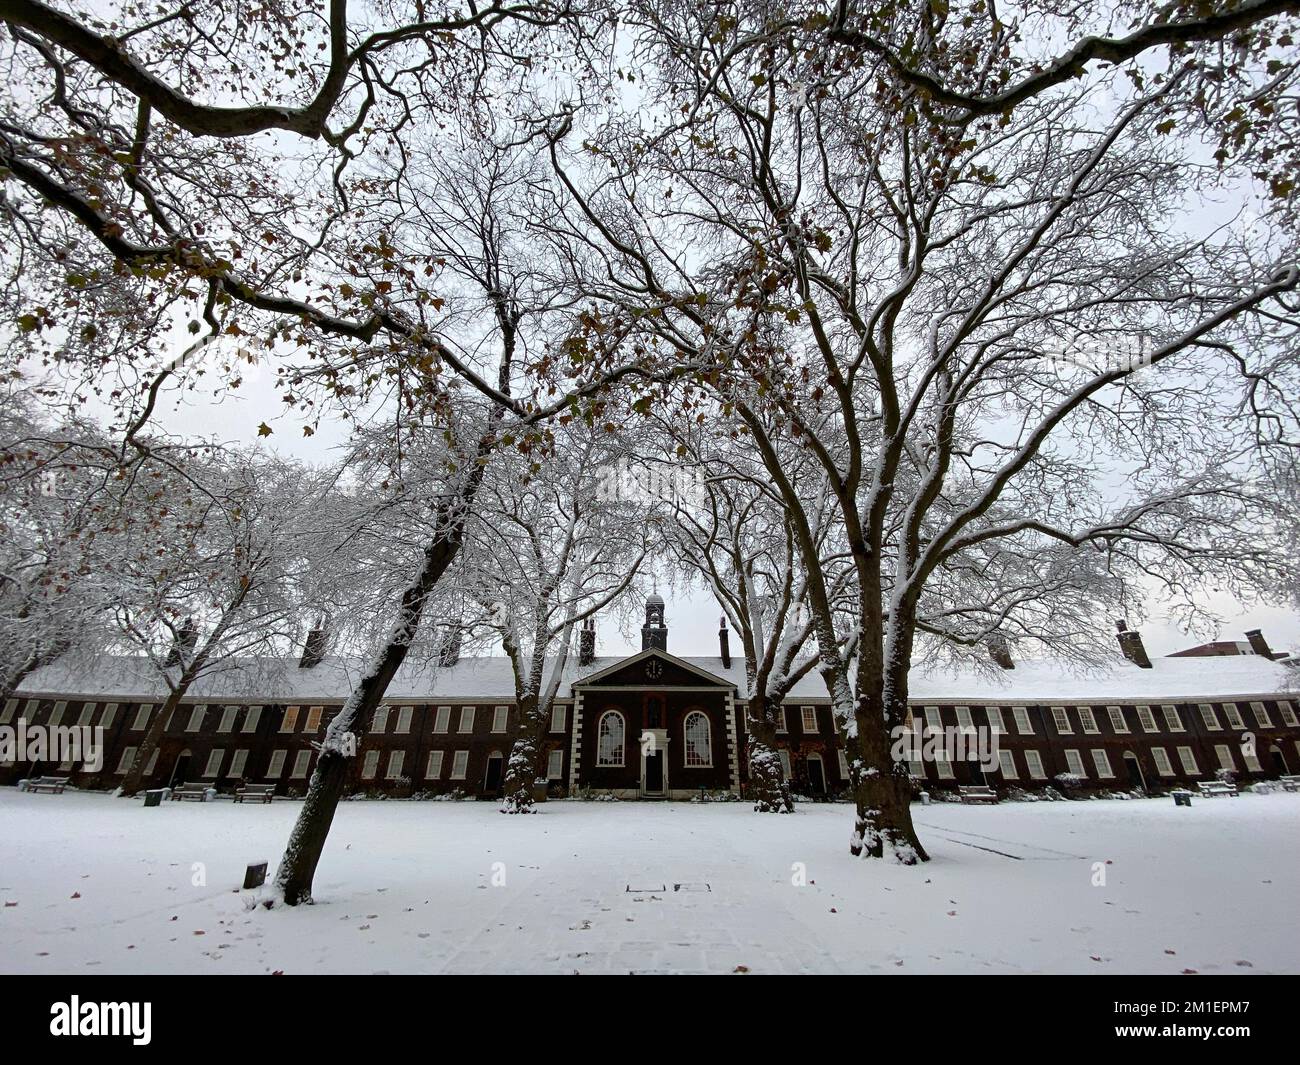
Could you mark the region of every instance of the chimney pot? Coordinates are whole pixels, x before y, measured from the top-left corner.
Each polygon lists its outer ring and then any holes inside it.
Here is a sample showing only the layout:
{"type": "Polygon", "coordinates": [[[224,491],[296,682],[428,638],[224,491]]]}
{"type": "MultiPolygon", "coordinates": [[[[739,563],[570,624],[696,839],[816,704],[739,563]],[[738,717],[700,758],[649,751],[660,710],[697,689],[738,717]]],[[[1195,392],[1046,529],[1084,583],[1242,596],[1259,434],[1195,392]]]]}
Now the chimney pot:
{"type": "Polygon", "coordinates": [[[1264,637],[1260,629],[1248,630],[1245,634],[1254,653],[1273,660],[1274,656],[1269,645],[1264,637]]]}
{"type": "Polygon", "coordinates": [[[594,620],[589,618],[585,621],[579,632],[579,657],[578,662],[580,666],[590,665],[595,659],[595,640],[596,634],[594,624],[594,620]]]}
{"type": "Polygon", "coordinates": [[[1015,664],[1010,653],[1009,646],[1005,638],[999,634],[995,634],[987,640],[988,651],[994,662],[1001,668],[1005,670],[1014,670],[1015,664]]]}
{"type": "Polygon", "coordinates": [[[1139,667],[1149,669],[1154,667],[1145,649],[1140,633],[1127,628],[1127,622],[1120,619],[1117,623],[1117,637],[1122,653],[1127,659],[1139,667]]]}
{"type": "Polygon", "coordinates": [[[725,615],[720,618],[719,642],[720,650],[720,655],[724,669],[730,669],[731,665],[731,657],[729,647],[729,632],[727,628],[725,615]]]}

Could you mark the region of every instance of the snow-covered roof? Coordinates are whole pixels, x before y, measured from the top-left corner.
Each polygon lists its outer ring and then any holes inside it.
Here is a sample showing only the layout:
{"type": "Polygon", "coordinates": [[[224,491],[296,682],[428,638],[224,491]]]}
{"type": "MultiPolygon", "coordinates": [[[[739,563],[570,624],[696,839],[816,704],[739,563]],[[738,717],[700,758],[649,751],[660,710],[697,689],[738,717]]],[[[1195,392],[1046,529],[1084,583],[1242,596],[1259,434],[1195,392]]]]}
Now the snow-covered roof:
{"type": "MultiPolygon", "coordinates": [[[[1141,669],[1121,659],[1091,671],[1049,660],[1019,661],[1014,670],[928,669],[923,662],[914,665],[910,685],[910,701],[978,704],[1127,701],[1148,702],[1283,695],[1297,686],[1298,671],[1257,655],[1223,657],[1154,659],[1152,669],[1141,669]]],[[[270,659],[248,660],[199,679],[188,694],[189,699],[330,702],[345,699],[363,672],[364,662],[358,658],[328,656],[312,669],[270,659]]],[[[88,663],[69,657],[31,674],[18,690],[25,695],[117,697],[126,701],[161,700],[166,692],[145,658],[119,657],[88,663]]],[[[408,660],[389,687],[385,700],[431,702],[441,699],[514,700],[514,677],[508,660],[503,656],[463,658],[452,667],[408,660]]],[[[718,657],[679,656],[677,660],[734,684],[743,698],[746,691],[743,660],[735,657],[726,669],[718,657]]],[[[569,658],[559,690],[560,698],[571,697],[573,683],[600,674],[634,657],[598,657],[584,667],[569,658]]],[[[787,701],[827,699],[822,677],[813,672],[799,679],[787,701]]]]}

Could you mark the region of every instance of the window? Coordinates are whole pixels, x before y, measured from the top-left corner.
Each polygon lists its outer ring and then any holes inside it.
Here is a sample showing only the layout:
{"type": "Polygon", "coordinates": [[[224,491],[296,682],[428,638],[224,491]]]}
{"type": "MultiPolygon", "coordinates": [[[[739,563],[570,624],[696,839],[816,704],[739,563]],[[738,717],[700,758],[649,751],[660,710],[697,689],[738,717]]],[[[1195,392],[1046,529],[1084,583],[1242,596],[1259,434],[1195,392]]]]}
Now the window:
{"type": "Polygon", "coordinates": [[[376,734],[382,734],[386,731],[390,708],[386,706],[379,706],[374,712],[372,719],[372,732],[376,734]]]}
{"type": "Polygon", "coordinates": [[[201,730],[207,707],[203,705],[199,705],[192,708],[190,717],[186,727],[186,731],[193,733],[201,730]]]}
{"type": "Polygon", "coordinates": [[[474,729],[475,709],[473,706],[465,706],[461,709],[458,732],[462,734],[467,734],[472,733],[474,729]]]}
{"type": "Polygon", "coordinates": [[[309,706],[303,732],[310,734],[315,734],[320,728],[323,711],[323,706],[309,706]]]}
{"type": "Polygon", "coordinates": [[[1029,774],[1032,779],[1043,780],[1047,778],[1042,759],[1040,753],[1035,750],[1025,750],[1023,753],[1029,774]]]}
{"type": "Polygon", "coordinates": [[[598,726],[597,767],[620,767],[624,765],[624,718],[618,711],[606,711],[601,717],[598,726]]]}
{"type": "Polygon", "coordinates": [[[1026,707],[1013,707],[1012,712],[1018,733],[1025,735],[1033,735],[1034,732],[1030,718],[1026,707]]]}
{"type": "Polygon", "coordinates": [[[268,767],[266,775],[268,779],[278,780],[282,775],[287,755],[287,751],[283,749],[278,749],[273,751],[268,767]]]}
{"type": "Polygon", "coordinates": [[[311,750],[301,750],[296,753],[291,775],[291,779],[303,779],[307,776],[312,754],[311,750]]]}
{"type": "Polygon", "coordinates": [[[1167,752],[1164,747],[1153,747],[1151,750],[1152,757],[1158,772],[1162,776],[1174,776],[1174,771],[1167,752]]]}
{"type": "Polygon", "coordinates": [[[1066,707],[1054,706],[1050,708],[1056,730],[1060,735],[1072,734],[1073,730],[1066,707]]]}
{"type": "Polygon", "coordinates": [[[145,768],[144,775],[147,778],[153,776],[159,757],[159,749],[155,748],[151,755],[145,768]]]}
{"type": "Polygon", "coordinates": [[[106,729],[110,728],[115,720],[119,704],[115,703],[110,703],[105,706],[100,722],[100,727],[106,729]]]}
{"type": "Polygon", "coordinates": [[[992,733],[1001,735],[1006,733],[1005,721],[1000,707],[985,707],[986,715],[989,728],[992,733]]]}
{"type": "Polygon", "coordinates": [[[849,764],[845,750],[841,749],[837,751],[839,769],[842,779],[849,780],[850,776],[849,764]]]}
{"type": "Polygon", "coordinates": [[[1087,734],[1096,734],[1100,731],[1096,722],[1094,710],[1090,707],[1081,706],[1076,708],[1081,724],[1083,732],[1087,734]]]}
{"type": "Polygon", "coordinates": [[[1187,746],[1178,746],[1177,752],[1184,771],[1186,774],[1195,774],[1199,772],[1199,768],[1192,748],[1187,746]]]}
{"type": "Polygon", "coordinates": [[[1117,706],[1108,706],[1107,709],[1112,727],[1116,733],[1125,734],[1130,732],[1129,728],[1121,707],[1117,706]]]}
{"type": "Polygon", "coordinates": [[[250,707],[246,713],[241,732],[248,734],[256,732],[260,719],[263,707],[259,705],[250,707]]]}
{"type": "Polygon", "coordinates": [[[444,752],[440,751],[431,751],[428,756],[425,775],[427,779],[435,780],[441,778],[444,756],[444,752]]]}
{"type": "Polygon", "coordinates": [[[456,780],[464,780],[467,774],[468,752],[467,750],[454,751],[450,778],[456,780]]]}
{"type": "Polygon", "coordinates": [[[237,749],[234,753],[228,774],[229,777],[235,779],[242,779],[243,777],[249,751],[246,749],[237,749]]]}
{"type": "Polygon", "coordinates": [[[380,752],[376,750],[369,750],[364,756],[361,775],[363,780],[373,780],[376,775],[378,767],[380,752]]]}
{"type": "Polygon", "coordinates": [[[562,779],[563,769],[564,753],[562,749],[557,748],[550,751],[548,755],[547,776],[548,780],[555,780],[562,779]]]}
{"type": "Polygon", "coordinates": [[[401,776],[404,765],[405,751],[399,750],[394,750],[389,753],[386,774],[386,779],[391,780],[398,780],[401,776]]]}
{"type": "Polygon", "coordinates": [[[685,767],[708,767],[712,766],[711,749],[711,732],[710,723],[706,715],[698,710],[687,714],[684,725],[685,749],[685,767]]]}
{"type": "Polygon", "coordinates": [[[1291,727],[1296,727],[1300,725],[1293,705],[1290,701],[1283,700],[1278,703],[1281,716],[1285,725],[1291,727]]]}
{"type": "Polygon", "coordinates": [[[804,733],[817,733],[819,730],[817,720],[816,709],[812,706],[803,706],[800,708],[801,718],[801,728],[804,733]]]}
{"type": "Polygon", "coordinates": [[[300,706],[288,706],[285,710],[279,729],[280,733],[291,733],[296,730],[300,710],[300,706]]]}
{"type": "Polygon", "coordinates": [[[203,775],[206,779],[216,779],[220,774],[220,767],[224,757],[224,749],[214,749],[209,754],[203,775]]]}
{"type": "Polygon", "coordinates": [[[954,773],[951,763],[945,759],[941,758],[936,755],[935,764],[938,777],[942,780],[954,780],[954,773]]]}
{"type": "Polygon", "coordinates": [[[1253,745],[1243,745],[1242,750],[1243,759],[1249,771],[1258,773],[1263,771],[1253,745]]]}
{"type": "Polygon", "coordinates": [[[1181,718],[1176,707],[1172,705],[1162,705],[1162,712],[1165,719],[1168,730],[1174,732],[1181,732],[1185,731],[1181,718]]]}
{"type": "Polygon", "coordinates": [[[1246,727],[1236,703],[1226,703],[1222,705],[1230,728],[1240,731],[1245,730],[1246,727]]]}
{"type": "Polygon", "coordinates": [[[1215,746],[1216,756],[1218,760],[1220,768],[1229,771],[1236,771],[1236,766],[1231,754],[1229,746],[1225,744],[1215,746]]]}
{"type": "Polygon", "coordinates": [[[233,706],[225,706],[222,711],[222,715],[219,721],[217,729],[218,733],[228,733],[232,731],[237,712],[237,707],[233,706]]]}
{"type": "Polygon", "coordinates": [[[1093,762],[1099,778],[1104,779],[1109,779],[1114,777],[1107,751],[1103,749],[1093,749],[1092,754],[1093,762]]]}
{"type": "Polygon", "coordinates": [[[505,733],[507,730],[508,716],[508,706],[495,706],[493,713],[492,732],[497,733],[505,733]]]}
{"type": "Polygon", "coordinates": [[[1258,724],[1262,728],[1271,728],[1273,725],[1271,718],[1263,702],[1251,702],[1250,706],[1258,724]]]}
{"type": "Polygon", "coordinates": [[[83,705],[76,724],[79,727],[85,727],[90,725],[96,709],[96,703],[87,703],[83,705]]]}
{"type": "Polygon", "coordinates": [[[955,708],[958,724],[963,732],[974,732],[975,728],[969,707],[963,706],[959,706],[955,708]]]}
{"type": "Polygon", "coordinates": [[[550,732],[561,733],[565,731],[566,713],[566,707],[559,705],[553,707],[551,717],[550,732]]]}
{"type": "Polygon", "coordinates": [[[1144,731],[1148,733],[1153,733],[1158,731],[1158,725],[1149,705],[1137,705],[1137,711],[1138,719],[1144,731]]]}
{"type": "Polygon", "coordinates": [[[17,710],[18,700],[12,698],[5,701],[3,712],[0,712],[0,724],[7,724],[13,720],[17,710]]]}
{"type": "Polygon", "coordinates": [[[791,774],[791,769],[790,756],[788,750],[781,748],[778,752],[783,781],[789,781],[791,774]]]}
{"type": "Polygon", "coordinates": [[[787,732],[786,709],[783,705],[778,710],[776,717],[776,732],[779,734],[784,734],[787,732]]]}
{"type": "Polygon", "coordinates": [[[1221,731],[1222,727],[1212,704],[1199,704],[1199,711],[1206,729],[1212,731],[1221,731]]]}
{"type": "Polygon", "coordinates": [[[1017,770],[1014,759],[1013,752],[1006,749],[1000,749],[998,753],[999,765],[1000,772],[1004,780],[1014,780],[1018,778],[1017,770]]]}
{"type": "Polygon", "coordinates": [[[942,730],[942,718],[938,707],[932,706],[926,706],[924,710],[926,725],[933,730],[942,730]]]}
{"type": "Polygon", "coordinates": [[[1069,749],[1065,751],[1066,760],[1069,773],[1080,778],[1087,778],[1086,770],[1079,750],[1069,749]]]}
{"type": "Polygon", "coordinates": [[[398,708],[397,724],[396,722],[395,733],[400,734],[408,734],[410,731],[413,712],[413,706],[403,706],[398,708]]]}
{"type": "Polygon", "coordinates": [[[132,730],[143,730],[147,728],[153,710],[153,706],[149,704],[144,704],[139,706],[132,726],[132,730]]]}
{"type": "Polygon", "coordinates": [[[54,727],[60,724],[68,703],[60,701],[55,703],[47,723],[48,727],[54,727]]]}
{"type": "Polygon", "coordinates": [[[125,774],[130,770],[135,760],[138,748],[134,746],[124,748],[117,770],[117,774],[125,774]]]}

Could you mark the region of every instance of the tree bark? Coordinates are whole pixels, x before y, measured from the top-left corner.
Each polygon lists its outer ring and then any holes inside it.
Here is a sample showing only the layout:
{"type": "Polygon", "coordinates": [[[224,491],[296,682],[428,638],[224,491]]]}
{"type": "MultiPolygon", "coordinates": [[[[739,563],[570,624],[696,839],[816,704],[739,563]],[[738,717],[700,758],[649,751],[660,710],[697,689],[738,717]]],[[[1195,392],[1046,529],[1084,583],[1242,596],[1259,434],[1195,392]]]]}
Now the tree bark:
{"type": "Polygon", "coordinates": [[[762,813],[793,813],[793,803],[783,777],[781,765],[776,747],[774,715],[781,712],[781,704],[758,694],[750,698],[747,705],[749,794],[754,801],[754,811],[762,813]]]}
{"type": "Polygon", "coordinates": [[[885,719],[879,699],[859,696],[858,734],[849,741],[850,758],[855,762],[854,789],[856,816],[849,850],[854,856],[880,858],[890,855],[902,864],[911,865],[930,860],[918,837],[911,816],[912,788],[905,761],[894,761],[889,729],[881,725],[885,719]]]}
{"type": "Polygon", "coordinates": [[[275,888],[288,906],[311,902],[315,873],[365,727],[405,659],[430,594],[461,548],[465,516],[482,479],[483,465],[478,464],[468,484],[455,502],[443,504],[433,540],[426,547],[419,573],[405,591],[388,641],[377,655],[371,667],[329,727],[302,808],[290,836],[276,876],[275,888]]]}
{"type": "Polygon", "coordinates": [[[549,712],[535,695],[525,695],[519,702],[519,729],[513,745],[506,772],[503,812],[515,814],[531,812],[533,806],[532,785],[541,772],[542,740],[549,712]]]}
{"type": "Polygon", "coordinates": [[[144,772],[153,754],[158,748],[174,713],[189,687],[189,681],[184,678],[169,694],[161,709],[151,720],[137,750],[135,758],[118,790],[119,796],[128,798],[137,795],[144,785],[144,772]]]}

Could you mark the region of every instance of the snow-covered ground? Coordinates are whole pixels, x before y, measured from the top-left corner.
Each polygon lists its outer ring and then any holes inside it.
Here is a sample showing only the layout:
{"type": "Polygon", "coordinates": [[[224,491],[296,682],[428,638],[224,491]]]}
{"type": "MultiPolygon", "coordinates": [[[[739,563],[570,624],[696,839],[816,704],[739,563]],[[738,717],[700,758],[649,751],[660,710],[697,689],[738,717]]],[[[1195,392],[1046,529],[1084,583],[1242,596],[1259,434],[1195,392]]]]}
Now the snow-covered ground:
{"type": "Polygon", "coordinates": [[[793,817],[756,816],[741,804],[549,803],[534,817],[503,817],[488,803],[353,802],[342,805],[316,882],[317,906],[266,911],[239,889],[247,862],[276,859],[299,805],[168,804],[148,811],[136,802],[92,794],[26,795],[4,787],[0,799],[0,971],[11,972],[770,972],[1069,972],[1248,973],[1300,971],[1300,794],[1244,795],[1176,808],[1171,800],[1011,803],[995,807],[919,806],[914,809],[934,861],[914,869],[850,859],[850,808],[804,805],[793,817]]]}

